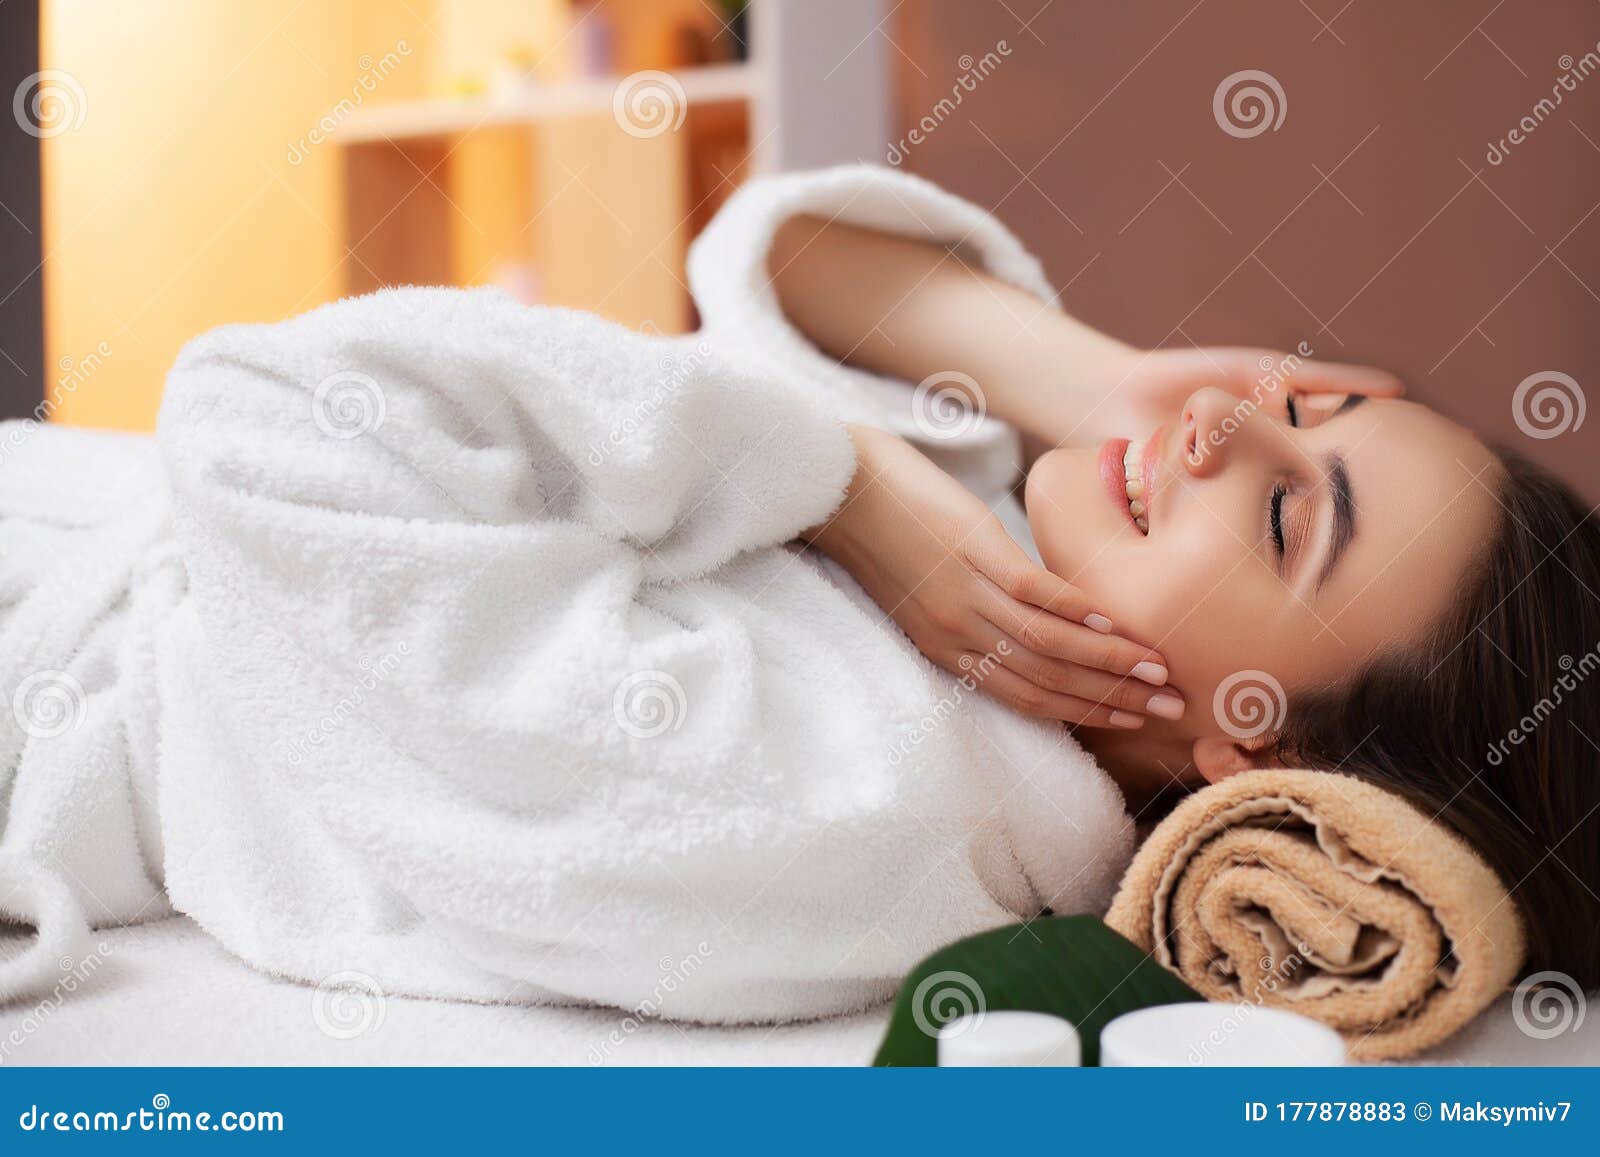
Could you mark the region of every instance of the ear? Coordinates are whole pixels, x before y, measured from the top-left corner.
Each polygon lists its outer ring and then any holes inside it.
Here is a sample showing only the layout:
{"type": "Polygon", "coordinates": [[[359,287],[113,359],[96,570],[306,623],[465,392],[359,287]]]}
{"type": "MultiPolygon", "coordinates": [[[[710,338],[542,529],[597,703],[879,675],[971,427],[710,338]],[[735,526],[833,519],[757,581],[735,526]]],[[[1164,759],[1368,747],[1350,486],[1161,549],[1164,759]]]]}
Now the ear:
{"type": "Polygon", "coordinates": [[[1224,737],[1206,737],[1195,740],[1192,752],[1192,761],[1202,778],[1208,783],[1215,783],[1240,772],[1282,765],[1274,751],[1274,745],[1269,737],[1257,742],[1253,747],[1224,737]]]}

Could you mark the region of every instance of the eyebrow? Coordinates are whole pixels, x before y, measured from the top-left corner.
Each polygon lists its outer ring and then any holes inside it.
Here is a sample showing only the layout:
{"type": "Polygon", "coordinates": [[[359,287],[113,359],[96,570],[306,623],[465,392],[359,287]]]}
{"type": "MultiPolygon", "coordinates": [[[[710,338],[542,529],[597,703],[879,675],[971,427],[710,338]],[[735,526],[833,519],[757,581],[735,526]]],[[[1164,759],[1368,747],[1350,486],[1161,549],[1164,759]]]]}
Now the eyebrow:
{"type": "MultiPolygon", "coordinates": [[[[1331,545],[1316,584],[1319,591],[1333,574],[1346,548],[1356,533],[1355,505],[1349,472],[1344,457],[1335,451],[1327,460],[1327,475],[1333,510],[1333,533],[1331,545]]],[[[1339,412],[1343,412],[1350,404],[1346,403],[1339,412]]]]}

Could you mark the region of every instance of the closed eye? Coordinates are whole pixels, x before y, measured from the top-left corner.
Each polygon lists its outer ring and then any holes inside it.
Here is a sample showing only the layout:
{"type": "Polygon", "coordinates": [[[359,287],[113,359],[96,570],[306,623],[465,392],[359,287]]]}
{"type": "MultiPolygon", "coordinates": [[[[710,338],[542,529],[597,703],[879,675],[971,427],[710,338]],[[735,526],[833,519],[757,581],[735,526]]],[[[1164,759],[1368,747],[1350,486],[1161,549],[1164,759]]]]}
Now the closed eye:
{"type": "MultiPolygon", "coordinates": [[[[1332,542],[1318,577],[1319,588],[1326,583],[1355,534],[1356,513],[1348,466],[1342,453],[1334,452],[1328,456],[1325,472],[1330,492],[1334,528],[1332,542]]],[[[1283,523],[1283,508],[1288,492],[1286,484],[1278,483],[1273,486],[1268,506],[1269,529],[1280,563],[1286,555],[1286,539],[1283,523]]],[[[1345,397],[1339,406],[1326,414],[1316,411],[1321,420],[1313,424],[1318,426],[1348,413],[1366,401],[1365,396],[1352,394],[1345,397]]],[[[1286,398],[1286,416],[1290,426],[1299,428],[1301,419],[1300,408],[1290,393],[1286,398]]]]}
{"type": "Polygon", "coordinates": [[[1274,485],[1269,504],[1269,525],[1276,551],[1281,560],[1284,556],[1286,547],[1282,521],[1282,507],[1288,491],[1284,484],[1279,483],[1274,485]]]}
{"type": "MultiPolygon", "coordinates": [[[[1282,511],[1288,488],[1283,483],[1277,483],[1272,490],[1268,508],[1269,530],[1278,556],[1281,561],[1287,551],[1283,526],[1282,511]]],[[[1286,395],[1286,412],[1288,423],[1291,427],[1299,427],[1299,414],[1293,393],[1286,395]]]]}

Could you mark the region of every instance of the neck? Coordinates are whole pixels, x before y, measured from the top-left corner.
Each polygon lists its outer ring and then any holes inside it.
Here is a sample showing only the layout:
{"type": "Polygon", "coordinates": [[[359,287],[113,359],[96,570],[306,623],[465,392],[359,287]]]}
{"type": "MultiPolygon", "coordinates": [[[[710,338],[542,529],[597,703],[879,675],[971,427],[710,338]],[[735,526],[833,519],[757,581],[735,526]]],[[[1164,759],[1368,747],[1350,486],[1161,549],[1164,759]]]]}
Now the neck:
{"type": "Polygon", "coordinates": [[[1117,784],[1125,796],[1130,813],[1137,818],[1151,807],[1159,797],[1171,792],[1192,790],[1203,783],[1191,760],[1192,740],[1179,735],[1167,733],[1152,720],[1145,728],[1135,731],[1083,728],[1075,732],[1077,740],[1117,784]]]}

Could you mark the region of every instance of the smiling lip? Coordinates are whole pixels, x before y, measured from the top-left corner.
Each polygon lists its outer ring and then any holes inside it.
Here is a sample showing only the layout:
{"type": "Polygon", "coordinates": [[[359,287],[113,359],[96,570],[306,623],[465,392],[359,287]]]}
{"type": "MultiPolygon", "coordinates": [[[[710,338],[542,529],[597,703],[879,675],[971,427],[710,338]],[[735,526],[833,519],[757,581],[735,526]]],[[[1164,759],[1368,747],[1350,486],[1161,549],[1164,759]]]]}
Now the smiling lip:
{"type": "Polygon", "coordinates": [[[1158,426],[1150,435],[1145,445],[1140,465],[1144,483],[1144,491],[1145,519],[1147,527],[1153,526],[1152,513],[1157,486],[1157,464],[1160,457],[1164,427],[1158,426]]]}
{"type": "Polygon", "coordinates": [[[1124,458],[1131,441],[1125,438],[1112,438],[1103,444],[1098,457],[1099,470],[1102,480],[1113,503],[1137,532],[1126,493],[1124,458]]]}

